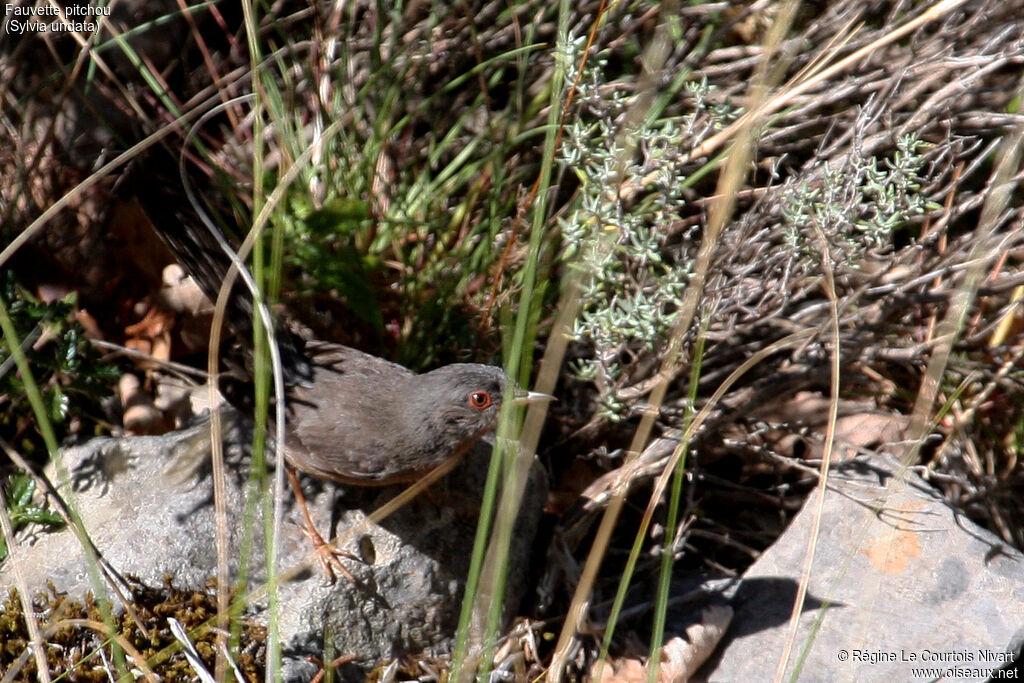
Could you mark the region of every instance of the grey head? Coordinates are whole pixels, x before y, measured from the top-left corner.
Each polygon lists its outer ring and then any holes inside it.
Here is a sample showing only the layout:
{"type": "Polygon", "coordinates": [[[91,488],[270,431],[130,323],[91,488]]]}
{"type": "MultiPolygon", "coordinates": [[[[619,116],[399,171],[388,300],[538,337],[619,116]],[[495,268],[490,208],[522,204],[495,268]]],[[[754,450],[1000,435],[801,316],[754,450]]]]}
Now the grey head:
{"type": "Polygon", "coordinates": [[[417,436],[414,441],[425,452],[445,455],[441,458],[461,455],[474,443],[496,427],[502,401],[511,399],[517,404],[553,400],[552,396],[536,392],[528,392],[513,386],[509,389],[504,371],[498,367],[479,364],[451,364],[423,374],[410,376],[412,410],[406,413],[414,422],[410,425],[417,436]]]}
{"type": "Polygon", "coordinates": [[[459,454],[495,427],[506,388],[505,374],[501,368],[479,364],[451,364],[410,378],[412,410],[407,414],[414,417],[420,442],[435,453],[453,455],[459,454]]]}

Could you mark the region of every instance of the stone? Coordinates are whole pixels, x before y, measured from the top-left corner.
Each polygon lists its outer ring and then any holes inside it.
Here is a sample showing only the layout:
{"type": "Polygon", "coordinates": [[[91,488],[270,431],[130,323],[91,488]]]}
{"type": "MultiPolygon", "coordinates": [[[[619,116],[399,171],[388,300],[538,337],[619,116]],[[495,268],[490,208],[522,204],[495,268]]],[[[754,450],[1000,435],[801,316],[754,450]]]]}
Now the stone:
{"type": "MultiPolygon", "coordinates": [[[[933,680],[981,681],[1006,663],[1019,645],[1024,616],[1024,555],[951,508],[928,483],[887,455],[847,462],[830,472],[807,596],[793,649],[782,679],[820,682],[858,680],[933,680]]],[[[697,681],[771,680],[786,641],[789,618],[805,558],[816,508],[813,495],[783,534],[745,574],[732,604],[736,615],[716,656],[702,669],[697,681]]]]}
{"type": "MultiPolygon", "coordinates": [[[[452,472],[382,522],[369,526],[341,548],[362,557],[363,561],[342,560],[358,579],[355,583],[342,576],[328,586],[318,564],[305,567],[280,587],[280,623],[285,656],[285,674],[295,680],[308,680],[307,656],[354,654],[358,659],[344,677],[360,680],[370,666],[404,654],[447,653],[452,647],[491,447],[482,442],[452,472]]],[[[62,453],[69,478],[60,491],[71,498],[96,546],[115,569],[158,588],[168,573],[179,588],[201,588],[216,572],[216,537],[207,423],[163,436],[96,439],[62,453]]],[[[81,545],[69,529],[57,532],[29,534],[0,570],[0,586],[13,585],[12,562],[18,563],[34,592],[52,581],[58,590],[80,598],[86,590],[107,591],[90,583],[81,545]]],[[[256,589],[265,582],[261,505],[256,505],[247,525],[244,518],[248,462],[246,429],[231,419],[226,453],[229,554],[232,577],[238,576],[245,527],[250,530],[249,586],[256,589]]],[[[322,535],[343,533],[404,489],[399,486],[372,489],[340,486],[306,477],[302,480],[312,517],[322,535]]],[[[525,590],[530,551],[546,493],[546,480],[535,463],[520,512],[511,554],[507,605],[517,606],[525,590]]],[[[287,485],[279,570],[293,568],[307,560],[312,548],[300,529],[301,516],[287,485]]],[[[266,599],[262,597],[248,610],[258,618],[265,618],[266,599]]]]}

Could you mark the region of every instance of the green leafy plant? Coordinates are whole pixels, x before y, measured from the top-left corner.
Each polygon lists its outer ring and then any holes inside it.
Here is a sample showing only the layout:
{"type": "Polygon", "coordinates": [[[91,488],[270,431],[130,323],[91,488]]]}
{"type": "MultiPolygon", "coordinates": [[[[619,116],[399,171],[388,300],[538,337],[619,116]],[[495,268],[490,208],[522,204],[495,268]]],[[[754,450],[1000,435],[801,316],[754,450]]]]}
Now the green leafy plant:
{"type": "Polygon", "coordinates": [[[594,351],[573,361],[572,369],[578,380],[594,382],[598,389],[599,417],[617,422],[627,416],[629,408],[620,391],[631,382],[627,368],[641,357],[657,357],[672,329],[689,280],[691,262],[671,243],[674,225],[678,225],[686,203],[682,152],[735,116],[735,110],[724,104],[711,104],[707,97],[711,89],[704,81],[684,84],[693,104],[688,114],[677,118],[646,119],[635,125],[624,123],[627,99],[601,86],[601,61],[581,79],[580,98],[583,115],[568,126],[560,163],[575,174],[580,184],[577,204],[561,223],[565,258],[582,271],[581,312],[571,331],[572,340],[591,346],[594,351]],[[624,181],[640,187],[640,198],[625,200],[617,190],[624,181]],[[630,154],[629,146],[638,143],[639,154],[630,154]]]}
{"type": "MultiPolygon", "coordinates": [[[[40,388],[47,415],[60,439],[68,433],[73,422],[92,423],[98,431],[99,400],[111,393],[110,387],[120,373],[116,366],[100,362],[97,353],[84,334],[83,328],[73,317],[76,300],[74,293],[58,301],[43,302],[15,282],[10,271],[3,278],[2,295],[9,304],[9,310],[18,338],[32,368],[35,379],[40,388]]],[[[0,413],[0,435],[28,457],[45,450],[35,420],[26,398],[23,379],[14,370],[9,347],[10,340],[6,340],[0,348],[0,396],[6,405],[0,413]]]]}
{"type": "Polygon", "coordinates": [[[834,260],[838,262],[851,262],[863,257],[868,250],[889,247],[894,232],[912,218],[941,207],[928,201],[921,191],[920,174],[925,163],[924,144],[913,135],[904,135],[897,142],[897,149],[890,158],[864,157],[850,154],[839,167],[824,161],[816,175],[817,182],[792,182],[782,189],[783,203],[784,234],[789,245],[805,253],[812,268],[819,257],[813,236],[816,227],[829,241],[834,260]]]}
{"type": "Polygon", "coordinates": [[[337,198],[329,201],[321,209],[315,209],[300,198],[292,202],[292,211],[275,213],[275,219],[285,230],[285,266],[298,275],[295,279],[305,294],[315,290],[329,290],[346,303],[354,315],[377,332],[382,332],[383,318],[370,278],[371,273],[380,268],[379,259],[369,255],[364,256],[356,245],[356,240],[369,230],[370,216],[369,206],[363,201],[337,198]]]}
{"type": "MultiPolygon", "coordinates": [[[[33,500],[35,492],[35,480],[26,473],[19,473],[9,478],[5,491],[5,497],[13,530],[17,531],[28,524],[37,524],[46,526],[52,529],[63,525],[63,519],[58,513],[35,504],[33,500]]],[[[7,557],[7,546],[4,538],[0,535],[0,562],[7,557]]]]}

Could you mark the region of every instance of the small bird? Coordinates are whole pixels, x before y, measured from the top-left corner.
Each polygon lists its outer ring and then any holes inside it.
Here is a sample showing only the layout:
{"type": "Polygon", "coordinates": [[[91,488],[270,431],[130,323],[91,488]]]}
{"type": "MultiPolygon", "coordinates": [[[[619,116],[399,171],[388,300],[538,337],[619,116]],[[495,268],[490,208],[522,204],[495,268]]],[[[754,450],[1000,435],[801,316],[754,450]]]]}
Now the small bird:
{"type": "MultiPolygon", "coordinates": [[[[421,374],[359,350],[326,341],[304,341],[282,328],[277,332],[287,385],[285,459],[293,468],[322,479],[358,486],[378,486],[411,482],[444,465],[453,465],[476,443],[495,428],[501,404],[510,392],[518,404],[551,399],[549,395],[508,388],[503,369],[483,364],[452,364],[421,374]]],[[[186,199],[179,173],[168,152],[159,149],[141,160],[133,172],[135,195],[151,224],[206,295],[214,301],[231,262],[223,248],[224,236],[212,234],[186,199]]],[[[287,470],[306,522],[305,532],[316,547],[328,576],[333,579],[332,565],[351,577],[335,556],[341,553],[330,547],[315,530],[294,471],[287,470]]],[[[235,287],[227,316],[239,339],[251,340],[252,300],[246,289],[235,287]]]]}
{"type": "MultiPolygon", "coordinates": [[[[504,372],[498,367],[478,364],[451,364],[420,375],[404,367],[342,345],[313,340],[304,346],[312,371],[311,381],[291,387],[289,393],[286,457],[295,468],[317,477],[351,485],[372,486],[411,482],[453,458],[458,458],[495,427],[506,384],[504,372]]],[[[540,394],[520,392],[519,401],[541,398],[540,394]]]]}

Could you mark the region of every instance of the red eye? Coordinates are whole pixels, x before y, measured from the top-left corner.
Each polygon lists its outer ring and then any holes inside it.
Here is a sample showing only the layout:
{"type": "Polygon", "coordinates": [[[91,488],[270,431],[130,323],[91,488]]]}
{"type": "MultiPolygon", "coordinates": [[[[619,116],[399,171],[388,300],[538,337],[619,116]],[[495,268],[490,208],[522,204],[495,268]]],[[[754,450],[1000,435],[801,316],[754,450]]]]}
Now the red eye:
{"type": "Polygon", "coordinates": [[[469,402],[472,407],[479,410],[483,410],[491,406],[493,402],[491,395],[489,393],[482,391],[474,391],[469,394],[469,402]]]}

